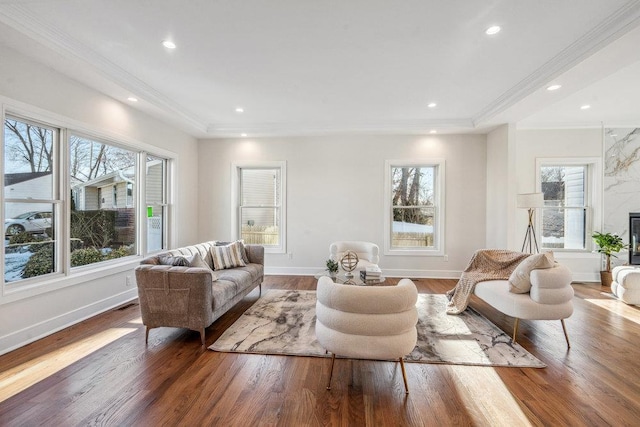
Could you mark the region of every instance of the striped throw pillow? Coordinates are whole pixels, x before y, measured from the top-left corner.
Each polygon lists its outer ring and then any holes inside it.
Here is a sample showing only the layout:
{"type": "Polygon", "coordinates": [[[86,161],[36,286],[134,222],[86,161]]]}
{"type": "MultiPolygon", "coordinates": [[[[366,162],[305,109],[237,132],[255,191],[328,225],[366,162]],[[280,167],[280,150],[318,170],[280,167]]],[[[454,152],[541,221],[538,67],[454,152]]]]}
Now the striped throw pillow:
{"type": "Polygon", "coordinates": [[[234,242],[225,246],[211,246],[211,253],[215,270],[221,270],[231,268],[246,266],[242,256],[242,248],[240,242],[234,242]]]}

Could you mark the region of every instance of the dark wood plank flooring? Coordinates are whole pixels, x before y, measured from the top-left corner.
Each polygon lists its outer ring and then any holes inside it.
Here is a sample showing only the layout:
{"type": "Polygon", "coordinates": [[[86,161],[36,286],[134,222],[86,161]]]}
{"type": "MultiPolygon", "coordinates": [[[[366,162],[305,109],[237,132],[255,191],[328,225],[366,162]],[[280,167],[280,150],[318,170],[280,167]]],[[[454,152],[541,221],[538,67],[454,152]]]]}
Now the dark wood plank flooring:
{"type": "MultiPolygon", "coordinates": [[[[398,365],[388,362],[337,360],[333,390],[325,390],[330,361],[318,358],[215,353],[200,346],[198,332],[163,327],[151,330],[149,345],[145,346],[138,304],[127,304],[0,357],[0,426],[74,426],[79,425],[156,426],[160,425],[289,426],[310,425],[376,426],[485,425],[489,426],[554,425],[587,426],[640,425],[640,309],[612,299],[598,284],[575,284],[574,315],[566,321],[572,346],[568,351],[559,321],[521,321],[519,343],[549,366],[544,369],[497,368],[406,363],[410,394],[405,395],[398,365]]],[[[258,297],[257,289],[207,330],[207,346],[214,342],[258,297]]],[[[315,281],[312,277],[268,276],[262,289],[315,289],[315,281]]],[[[513,321],[474,297],[471,305],[504,330],[510,333],[513,321]]],[[[418,279],[416,283],[421,293],[443,293],[455,284],[454,280],[418,279]]]]}

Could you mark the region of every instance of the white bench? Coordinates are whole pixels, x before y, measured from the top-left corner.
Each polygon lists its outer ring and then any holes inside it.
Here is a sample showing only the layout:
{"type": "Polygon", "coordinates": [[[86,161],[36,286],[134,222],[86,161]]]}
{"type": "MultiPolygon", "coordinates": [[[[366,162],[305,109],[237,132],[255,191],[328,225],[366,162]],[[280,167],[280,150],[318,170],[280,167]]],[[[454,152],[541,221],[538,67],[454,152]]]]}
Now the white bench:
{"type": "Polygon", "coordinates": [[[496,309],[507,315],[515,318],[513,336],[513,342],[516,341],[519,319],[532,320],[561,320],[563,330],[567,344],[570,348],[569,340],[565,325],[564,320],[572,315],[574,290],[571,286],[572,275],[568,267],[557,263],[553,268],[532,270],[530,275],[531,289],[529,293],[520,294],[509,292],[509,280],[495,280],[476,283],[474,294],[496,309]]]}

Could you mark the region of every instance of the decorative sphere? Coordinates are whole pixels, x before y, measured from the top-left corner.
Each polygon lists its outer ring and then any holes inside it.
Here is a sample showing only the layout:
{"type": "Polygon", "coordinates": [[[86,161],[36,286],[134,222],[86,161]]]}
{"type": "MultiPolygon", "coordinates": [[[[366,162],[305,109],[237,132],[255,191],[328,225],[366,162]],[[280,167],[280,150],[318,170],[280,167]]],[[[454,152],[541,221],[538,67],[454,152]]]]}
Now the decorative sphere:
{"type": "Polygon", "coordinates": [[[351,251],[347,251],[340,260],[340,264],[343,269],[348,272],[352,272],[357,266],[359,259],[357,253],[351,251]]]}

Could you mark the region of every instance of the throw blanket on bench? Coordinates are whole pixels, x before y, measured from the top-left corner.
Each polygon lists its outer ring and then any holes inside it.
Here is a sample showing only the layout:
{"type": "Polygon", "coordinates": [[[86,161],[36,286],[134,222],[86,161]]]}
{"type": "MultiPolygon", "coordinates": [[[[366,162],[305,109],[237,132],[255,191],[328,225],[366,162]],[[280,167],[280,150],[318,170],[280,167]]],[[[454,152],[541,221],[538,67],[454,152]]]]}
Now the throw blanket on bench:
{"type": "Polygon", "coordinates": [[[455,287],[446,293],[449,302],[447,306],[447,314],[460,314],[467,308],[469,300],[474,291],[476,284],[482,281],[495,280],[507,280],[520,262],[530,255],[524,253],[505,250],[487,250],[476,251],[455,287]]]}

